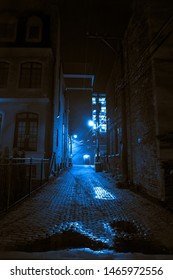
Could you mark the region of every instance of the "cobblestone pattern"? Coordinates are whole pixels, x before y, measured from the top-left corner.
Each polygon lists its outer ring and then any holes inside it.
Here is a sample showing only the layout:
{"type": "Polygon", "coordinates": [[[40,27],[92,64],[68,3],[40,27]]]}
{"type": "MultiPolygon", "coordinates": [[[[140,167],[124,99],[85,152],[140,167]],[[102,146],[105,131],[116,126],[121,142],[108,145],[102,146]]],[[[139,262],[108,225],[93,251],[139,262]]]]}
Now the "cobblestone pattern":
{"type": "Polygon", "coordinates": [[[144,233],[149,234],[164,245],[173,248],[173,215],[165,209],[130,191],[125,189],[120,189],[116,188],[114,181],[109,179],[109,176],[104,177],[104,173],[97,173],[90,167],[84,167],[76,166],[66,172],[56,179],[56,181],[47,185],[34,195],[12,209],[6,214],[0,218],[0,246],[1,250],[8,247],[13,247],[25,245],[32,241],[44,239],[64,230],[68,228],[76,229],[82,231],[93,238],[107,242],[111,241],[112,233],[110,225],[111,221],[129,221],[133,223],[144,233]]]}

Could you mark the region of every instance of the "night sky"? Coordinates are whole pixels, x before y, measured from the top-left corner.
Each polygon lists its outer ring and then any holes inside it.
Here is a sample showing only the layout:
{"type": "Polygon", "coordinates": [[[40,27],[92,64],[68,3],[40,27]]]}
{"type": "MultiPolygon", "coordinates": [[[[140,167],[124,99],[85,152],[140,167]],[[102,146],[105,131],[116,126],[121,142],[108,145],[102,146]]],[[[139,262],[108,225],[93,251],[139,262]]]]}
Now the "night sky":
{"type": "Polygon", "coordinates": [[[69,122],[69,126],[70,134],[77,134],[79,139],[85,140],[84,139],[90,129],[88,125],[88,119],[89,121],[92,117],[91,112],[91,93],[87,92],[76,92],[71,91],[69,94],[70,100],[70,114],[69,118],[70,118],[69,122]]]}
{"type": "MultiPolygon", "coordinates": [[[[131,6],[132,0],[109,0],[105,1],[101,0],[86,0],[82,1],[76,0],[72,1],[68,0],[62,0],[60,4],[61,30],[61,51],[64,74],[81,74],[94,75],[94,83],[93,92],[102,93],[106,92],[107,83],[110,76],[115,58],[115,51],[119,46],[118,40],[122,37],[127,25],[131,12],[131,6]]],[[[84,134],[86,129],[88,129],[87,122],[91,117],[91,91],[73,91],[70,92],[70,133],[84,134]]],[[[75,79],[74,87],[85,87],[87,82],[85,78],[80,80],[75,79]]],[[[67,83],[65,87],[69,87],[67,83]]]]}

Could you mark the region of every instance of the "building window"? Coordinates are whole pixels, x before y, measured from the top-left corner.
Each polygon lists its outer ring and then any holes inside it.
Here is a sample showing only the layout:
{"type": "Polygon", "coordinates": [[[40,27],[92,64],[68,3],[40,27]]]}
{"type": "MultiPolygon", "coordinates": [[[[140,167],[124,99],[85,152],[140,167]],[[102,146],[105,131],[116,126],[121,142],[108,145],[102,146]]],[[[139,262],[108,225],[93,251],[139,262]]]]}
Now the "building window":
{"type": "Polygon", "coordinates": [[[42,68],[42,64],[40,63],[33,62],[29,62],[27,63],[23,63],[21,66],[20,78],[19,85],[20,88],[40,88],[41,86],[42,68]]]}
{"type": "Polygon", "coordinates": [[[0,16],[0,41],[3,42],[12,42],[16,40],[17,21],[17,19],[15,17],[8,14],[5,14],[0,16]]]}
{"type": "Polygon", "coordinates": [[[107,120],[106,103],[106,94],[104,93],[96,94],[98,93],[93,93],[92,96],[92,116],[93,124],[94,122],[93,128],[97,130],[98,128],[100,133],[106,133],[107,129],[107,120]]]}
{"type": "Polygon", "coordinates": [[[0,88],[6,88],[7,86],[8,79],[9,67],[9,63],[4,62],[0,62],[0,88]]]}
{"type": "Polygon", "coordinates": [[[28,23],[27,21],[27,26],[26,41],[29,42],[40,42],[42,38],[42,22],[40,18],[38,17],[32,16],[34,17],[29,18],[28,23]]]}
{"type": "Polygon", "coordinates": [[[32,113],[26,112],[28,113],[21,113],[17,114],[16,119],[16,123],[14,141],[14,147],[16,147],[21,150],[28,151],[36,151],[37,149],[38,129],[38,114],[32,113]]]}

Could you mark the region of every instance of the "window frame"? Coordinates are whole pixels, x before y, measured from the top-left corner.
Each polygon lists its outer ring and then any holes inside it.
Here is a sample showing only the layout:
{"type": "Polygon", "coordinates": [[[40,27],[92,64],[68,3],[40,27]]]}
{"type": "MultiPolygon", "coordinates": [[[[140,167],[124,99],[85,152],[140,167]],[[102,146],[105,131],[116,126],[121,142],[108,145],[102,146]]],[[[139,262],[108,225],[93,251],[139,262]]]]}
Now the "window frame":
{"type": "MultiPolygon", "coordinates": [[[[0,42],[15,42],[16,40],[17,29],[17,25],[18,21],[16,17],[12,15],[8,14],[1,14],[0,17],[0,25],[4,24],[3,25],[5,26],[6,24],[6,30],[2,31],[5,33],[5,37],[1,36],[1,31],[0,34],[0,42]],[[11,36],[7,36],[8,34],[8,30],[10,25],[12,25],[14,30],[13,29],[13,34],[11,36]]],[[[1,30],[1,26],[0,28],[1,30]]]]}
{"type": "Polygon", "coordinates": [[[37,16],[33,16],[29,18],[27,22],[26,33],[26,39],[25,37],[26,42],[41,42],[42,38],[42,31],[43,27],[42,29],[43,24],[41,18],[37,16]],[[36,27],[39,28],[38,37],[33,38],[31,37],[30,36],[30,32],[32,27],[36,27]]]}
{"type": "Polygon", "coordinates": [[[37,151],[38,144],[38,140],[39,116],[37,113],[31,112],[22,112],[16,114],[15,128],[14,139],[14,148],[18,148],[19,150],[30,151],[37,151]],[[36,127],[36,133],[35,135],[34,131],[35,130],[31,131],[32,127],[31,124],[32,124],[34,123],[36,124],[34,128],[33,126],[34,130],[36,127]],[[23,123],[23,128],[19,125],[23,123]],[[35,139],[35,140],[33,143],[33,139],[35,139]],[[23,145],[20,144],[23,142],[23,145]]]}
{"type": "Polygon", "coordinates": [[[35,61],[25,61],[27,62],[23,62],[20,64],[19,79],[18,87],[21,89],[41,89],[42,87],[42,81],[43,69],[43,65],[41,62],[35,61]],[[37,83],[35,83],[34,78],[36,77],[34,72],[38,71],[36,70],[40,70],[39,77],[39,82],[37,83]],[[35,67],[34,69],[34,64],[41,67],[35,67]],[[32,66],[28,67],[26,66],[30,64],[32,66]]]}

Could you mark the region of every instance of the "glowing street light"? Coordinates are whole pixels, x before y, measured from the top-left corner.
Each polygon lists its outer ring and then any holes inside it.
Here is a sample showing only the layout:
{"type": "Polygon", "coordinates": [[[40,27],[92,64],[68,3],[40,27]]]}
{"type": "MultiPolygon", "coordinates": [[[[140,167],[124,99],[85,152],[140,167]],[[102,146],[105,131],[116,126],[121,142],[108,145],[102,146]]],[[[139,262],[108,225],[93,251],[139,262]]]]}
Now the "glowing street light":
{"type": "Polygon", "coordinates": [[[94,122],[91,120],[89,120],[88,123],[89,126],[92,127],[94,126],[94,122]]]}
{"type": "Polygon", "coordinates": [[[75,134],[73,135],[69,135],[69,151],[70,155],[69,160],[69,166],[72,166],[72,161],[73,153],[72,149],[73,151],[73,147],[74,139],[77,139],[79,137],[75,134]]]}
{"type": "Polygon", "coordinates": [[[73,134],[73,138],[76,139],[79,137],[75,134],[74,136],[73,134]]]}

